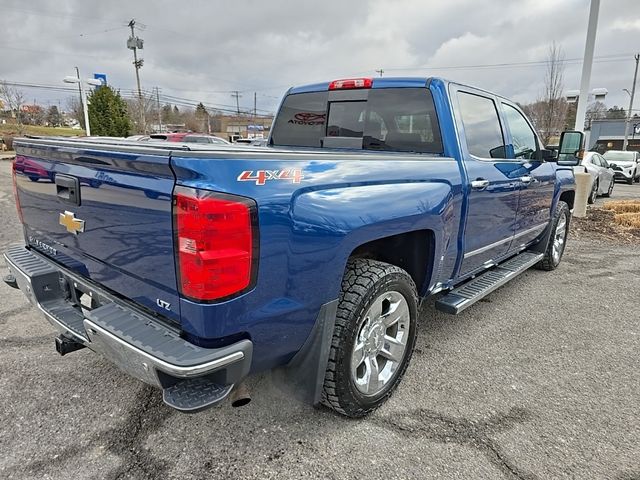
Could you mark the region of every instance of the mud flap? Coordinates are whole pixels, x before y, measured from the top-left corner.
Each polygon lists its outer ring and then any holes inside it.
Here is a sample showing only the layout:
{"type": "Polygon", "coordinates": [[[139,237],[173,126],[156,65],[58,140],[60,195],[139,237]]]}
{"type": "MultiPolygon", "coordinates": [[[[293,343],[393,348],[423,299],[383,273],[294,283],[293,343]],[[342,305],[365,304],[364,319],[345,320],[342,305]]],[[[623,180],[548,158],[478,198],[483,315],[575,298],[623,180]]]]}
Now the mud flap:
{"type": "Polygon", "coordinates": [[[310,335],[300,350],[286,366],[274,370],[274,379],[297,400],[316,405],[320,403],[326,369],[328,361],[335,322],[338,301],[337,299],[322,306],[310,335]]]}

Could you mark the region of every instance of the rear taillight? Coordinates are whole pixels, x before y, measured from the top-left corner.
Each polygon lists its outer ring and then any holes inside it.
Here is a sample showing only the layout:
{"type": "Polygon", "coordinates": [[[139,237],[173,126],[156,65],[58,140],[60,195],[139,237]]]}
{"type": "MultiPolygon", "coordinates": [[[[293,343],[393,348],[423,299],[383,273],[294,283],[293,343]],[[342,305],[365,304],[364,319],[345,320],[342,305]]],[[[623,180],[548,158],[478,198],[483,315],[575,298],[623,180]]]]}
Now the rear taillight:
{"type": "Polygon", "coordinates": [[[373,82],[372,78],[355,78],[351,79],[346,79],[336,80],[332,81],[329,85],[328,90],[349,89],[371,88],[373,82]]]}
{"type": "Polygon", "coordinates": [[[21,223],[24,223],[23,218],[19,197],[18,193],[17,182],[17,156],[13,159],[12,168],[12,177],[13,189],[18,216],[21,223]]]}
{"type": "Polygon", "coordinates": [[[257,207],[255,202],[248,198],[214,192],[183,187],[176,187],[174,194],[174,215],[179,282],[181,293],[186,297],[199,301],[217,301],[243,292],[252,287],[256,277],[258,244],[257,233],[257,207]]]}

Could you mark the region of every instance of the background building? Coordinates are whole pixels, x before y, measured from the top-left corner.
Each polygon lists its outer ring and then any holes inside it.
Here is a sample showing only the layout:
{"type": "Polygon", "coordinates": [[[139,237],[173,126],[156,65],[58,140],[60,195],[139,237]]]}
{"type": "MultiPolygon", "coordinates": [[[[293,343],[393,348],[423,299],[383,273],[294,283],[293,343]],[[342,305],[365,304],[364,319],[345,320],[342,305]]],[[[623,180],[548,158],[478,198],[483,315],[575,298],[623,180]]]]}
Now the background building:
{"type": "MultiPolygon", "coordinates": [[[[586,144],[589,150],[596,150],[602,153],[608,150],[621,150],[623,145],[625,128],[625,119],[601,119],[592,121],[591,128],[586,132],[587,136],[586,144]]],[[[630,121],[630,126],[628,140],[628,150],[640,151],[640,116],[633,116],[630,121]]]]}

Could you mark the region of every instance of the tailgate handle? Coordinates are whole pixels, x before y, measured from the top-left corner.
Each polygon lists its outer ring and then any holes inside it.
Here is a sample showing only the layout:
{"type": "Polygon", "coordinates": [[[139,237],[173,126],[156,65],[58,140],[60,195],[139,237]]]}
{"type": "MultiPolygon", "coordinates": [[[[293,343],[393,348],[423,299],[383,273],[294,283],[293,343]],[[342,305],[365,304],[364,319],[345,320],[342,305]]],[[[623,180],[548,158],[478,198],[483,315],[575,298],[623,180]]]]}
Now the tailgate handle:
{"type": "Polygon", "coordinates": [[[65,175],[56,175],[55,180],[57,195],[58,198],[66,203],[77,205],[80,205],[80,186],[79,181],[77,178],[65,175]]]}

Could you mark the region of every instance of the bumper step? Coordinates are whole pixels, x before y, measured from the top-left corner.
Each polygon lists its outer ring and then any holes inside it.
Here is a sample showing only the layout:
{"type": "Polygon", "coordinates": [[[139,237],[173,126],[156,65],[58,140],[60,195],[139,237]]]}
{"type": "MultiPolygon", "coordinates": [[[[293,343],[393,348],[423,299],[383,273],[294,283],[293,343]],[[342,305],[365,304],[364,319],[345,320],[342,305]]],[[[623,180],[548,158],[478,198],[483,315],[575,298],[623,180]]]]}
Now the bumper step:
{"type": "Polygon", "coordinates": [[[525,251],[490,270],[454,289],[437,301],[435,305],[436,309],[451,314],[458,314],[492,292],[528,269],[537,263],[543,258],[543,254],[533,252],[525,251]]]}
{"type": "Polygon", "coordinates": [[[205,378],[195,378],[180,381],[169,387],[163,389],[163,401],[169,406],[180,411],[187,413],[194,413],[213,406],[226,398],[232,390],[234,385],[219,385],[205,378]]]}
{"type": "Polygon", "coordinates": [[[168,404],[186,412],[211,406],[225,398],[233,386],[248,375],[251,368],[253,345],[249,339],[242,339],[230,344],[210,348],[192,343],[183,337],[181,331],[168,325],[143,311],[133,303],[119,298],[82,276],[63,268],[43,255],[20,245],[9,247],[4,256],[12,278],[5,279],[10,284],[15,282],[28,298],[45,316],[61,335],[56,340],[56,350],[63,355],[85,347],[102,354],[125,372],[145,382],[167,390],[165,397],[168,404]],[[84,305],[85,294],[91,299],[91,307],[84,305]]]}

